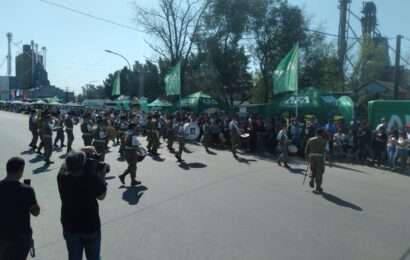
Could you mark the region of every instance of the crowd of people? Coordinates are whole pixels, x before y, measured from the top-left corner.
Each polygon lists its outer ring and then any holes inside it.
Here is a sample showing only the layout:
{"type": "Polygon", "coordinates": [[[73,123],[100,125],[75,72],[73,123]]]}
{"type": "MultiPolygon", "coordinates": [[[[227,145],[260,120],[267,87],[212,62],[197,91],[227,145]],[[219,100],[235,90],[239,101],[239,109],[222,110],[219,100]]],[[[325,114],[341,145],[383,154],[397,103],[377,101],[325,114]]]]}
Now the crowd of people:
{"type": "MultiPolygon", "coordinates": [[[[128,175],[132,186],[140,185],[141,181],[137,179],[137,164],[147,156],[157,157],[160,153],[160,143],[164,143],[169,152],[174,154],[177,162],[184,163],[183,156],[187,139],[202,144],[207,153],[212,153],[211,149],[230,149],[234,158],[238,159],[238,148],[250,154],[278,155],[278,165],[290,168],[289,154],[306,158],[309,164],[310,180],[309,185],[318,193],[323,192],[322,184],[325,167],[325,159],[332,162],[338,160],[389,167],[393,170],[405,170],[408,164],[410,137],[410,128],[402,129],[393,126],[389,128],[384,119],[373,132],[366,122],[354,122],[346,124],[342,121],[329,120],[326,124],[321,124],[313,118],[302,122],[294,118],[285,118],[276,117],[264,118],[255,114],[244,117],[236,115],[228,116],[223,114],[197,115],[187,112],[178,112],[172,115],[158,112],[147,114],[138,111],[90,110],[62,112],[57,109],[30,109],[28,127],[32,136],[29,148],[43,157],[46,165],[52,164],[53,152],[65,150],[65,161],[61,167],[57,179],[58,189],[62,203],[61,222],[70,260],[82,259],[84,250],[88,259],[100,259],[101,236],[98,200],[103,200],[107,192],[106,174],[110,171],[110,166],[105,161],[105,155],[111,146],[118,146],[118,160],[128,162],[124,172],[117,177],[124,186],[128,175]],[[79,151],[71,147],[75,138],[74,129],[77,125],[81,129],[83,148],[79,151]],[[140,141],[145,136],[148,144],[144,147],[140,141]]],[[[27,182],[21,183],[25,163],[23,159],[15,157],[7,162],[7,176],[0,184],[0,205],[7,209],[7,214],[0,214],[0,229],[5,231],[0,233],[0,259],[26,259],[28,252],[34,249],[30,224],[30,214],[37,217],[40,213],[40,208],[36,200],[34,191],[27,182]],[[10,203],[9,197],[16,198],[10,203]]]]}

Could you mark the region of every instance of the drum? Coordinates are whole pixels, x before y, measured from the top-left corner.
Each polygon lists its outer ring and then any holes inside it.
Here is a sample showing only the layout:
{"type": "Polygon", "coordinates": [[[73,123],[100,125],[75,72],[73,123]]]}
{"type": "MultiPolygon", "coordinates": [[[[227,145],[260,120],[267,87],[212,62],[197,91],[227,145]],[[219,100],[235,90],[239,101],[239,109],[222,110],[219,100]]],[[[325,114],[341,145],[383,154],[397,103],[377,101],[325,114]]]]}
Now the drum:
{"type": "Polygon", "coordinates": [[[296,145],[292,144],[291,143],[288,147],[288,153],[292,155],[296,155],[298,153],[298,149],[296,145]]]}
{"type": "Polygon", "coordinates": [[[192,123],[187,123],[184,125],[185,137],[186,140],[193,141],[198,139],[200,135],[200,129],[197,123],[198,122],[190,122],[192,123]]]}
{"type": "Polygon", "coordinates": [[[139,147],[141,148],[137,150],[137,161],[140,162],[144,160],[148,153],[146,149],[142,147],[139,147]]]}

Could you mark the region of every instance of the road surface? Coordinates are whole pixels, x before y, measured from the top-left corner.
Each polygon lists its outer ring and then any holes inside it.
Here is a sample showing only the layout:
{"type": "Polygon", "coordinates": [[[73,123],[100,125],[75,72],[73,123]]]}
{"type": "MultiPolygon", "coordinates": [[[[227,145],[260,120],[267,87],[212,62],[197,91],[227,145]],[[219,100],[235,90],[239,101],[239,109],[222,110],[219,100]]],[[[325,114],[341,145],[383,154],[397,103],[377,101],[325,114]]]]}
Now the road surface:
{"type": "MultiPolygon", "coordinates": [[[[102,259],[128,260],[133,259],[173,259],[177,260],[226,259],[266,260],[279,259],[342,259],[379,260],[394,259],[410,259],[410,177],[361,166],[339,165],[327,169],[324,179],[324,192],[323,196],[313,194],[307,185],[302,186],[304,164],[297,162],[290,165],[295,169],[291,172],[277,166],[273,160],[242,155],[242,162],[235,161],[229,152],[214,150],[216,154],[206,154],[202,146],[188,145],[191,154],[184,154],[188,167],[180,167],[173,156],[164,149],[160,150],[162,160],[156,161],[148,158],[138,166],[138,176],[142,182],[142,186],[123,188],[116,176],[125,169],[126,163],[116,161],[118,147],[114,147],[106,159],[112,166],[107,197],[100,205],[102,222],[102,259]]],[[[36,159],[36,155],[25,152],[30,141],[27,116],[0,111],[0,139],[1,179],[5,174],[5,162],[12,156],[21,155],[26,159],[27,164],[24,178],[31,178],[42,210],[40,217],[32,220],[38,260],[68,259],[60,223],[60,202],[56,182],[57,170],[62,161],[59,157],[62,153],[53,153],[53,159],[57,162],[48,169],[43,168],[43,162],[36,159]]],[[[81,148],[80,132],[76,126],[74,148],[81,148]]]]}

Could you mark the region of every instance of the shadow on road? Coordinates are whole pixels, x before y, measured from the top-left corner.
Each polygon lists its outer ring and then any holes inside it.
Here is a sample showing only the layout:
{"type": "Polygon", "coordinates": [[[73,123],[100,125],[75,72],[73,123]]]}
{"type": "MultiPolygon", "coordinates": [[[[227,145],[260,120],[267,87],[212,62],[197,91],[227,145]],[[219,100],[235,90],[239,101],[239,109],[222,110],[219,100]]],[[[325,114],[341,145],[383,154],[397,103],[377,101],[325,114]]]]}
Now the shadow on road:
{"type": "Polygon", "coordinates": [[[207,152],[207,154],[212,155],[216,155],[218,154],[210,150],[209,150],[205,152],[207,152]]]}
{"type": "Polygon", "coordinates": [[[20,153],[22,155],[30,155],[36,153],[31,149],[29,150],[27,150],[20,153]]]}
{"type": "Polygon", "coordinates": [[[190,170],[191,168],[193,169],[197,168],[195,169],[206,168],[207,166],[208,165],[201,163],[197,162],[191,163],[181,162],[178,166],[183,169],[186,170],[190,170]]]}
{"type": "Polygon", "coordinates": [[[37,156],[29,160],[30,163],[36,163],[42,161],[43,161],[43,157],[41,155],[37,155],[37,156]]]}
{"type": "Polygon", "coordinates": [[[255,162],[258,160],[251,159],[247,159],[242,157],[239,157],[235,158],[239,163],[250,164],[250,162],[255,162]]]}
{"type": "Polygon", "coordinates": [[[298,168],[292,168],[290,167],[288,168],[289,172],[290,172],[294,174],[297,174],[304,175],[306,171],[306,169],[298,168]]]}
{"type": "Polygon", "coordinates": [[[148,188],[142,185],[138,185],[140,186],[122,186],[121,188],[125,189],[125,190],[122,195],[122,199],[125,201],[127,201],[129,205],[137,205],[139,202],[145,191],[149,189],[148,188]]]}
{"type": "Polygon", "coordinates": [[[351,171],[364,174],[369,174],[363,171],[348,167],[333,163],[332,162],[331,166],[329,165],[327,166],[337,168],[349,171],[351,171]]]}
{"type": "Polygon", "coordinates": [[[322,197],[326,200],[331,202],[339,206],[343,207],[350,208],[357,211],[362,211],[362,208],[352,203],[346,201],[331,194],[323,192],[322,195],[322,197]]]}
{"type": "Polygon", "coordinates": [[[47,172],[48,172],[52,171],[49,169],[49,165],[46,164],[42,166],[33,170],[33,174],[39,174],[47,172]]]}

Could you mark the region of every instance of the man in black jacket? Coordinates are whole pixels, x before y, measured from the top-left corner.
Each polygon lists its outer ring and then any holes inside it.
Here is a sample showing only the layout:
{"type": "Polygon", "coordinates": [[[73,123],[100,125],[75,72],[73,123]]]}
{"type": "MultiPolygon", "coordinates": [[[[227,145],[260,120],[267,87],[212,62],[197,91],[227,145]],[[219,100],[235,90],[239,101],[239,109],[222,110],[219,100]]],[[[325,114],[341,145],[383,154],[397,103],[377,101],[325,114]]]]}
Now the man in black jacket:
{"type": "Polygon", "coordinates": [[[30,214],[34,216],[38,216],[40,211],[33,188],[20,182],[23,174],[25,163],[22,158],[15,157],[10,159],[7,163],[7,175],[5,179],[0,182],[0,206],[1,210],[0,219],[0,259],[25,260],[32,245],[32,231],[30,221],[30,214]]]}
{"type": "Polygon", "coordinates": [[[97,200],[104,200],[106,193],[106,184],[103,177],[96,172],[87,167],[87,154],[95,154],[94,148],[86,148],[81,152],[73,152],[68,155],[57,177],[58,187],[62,203],[61,214],[61,221],[68,251],[69,260],[81,260],[84,250],[88,260],[100,260],[101,238],[101,228],[99,212],[99,208],[97,200]]]}

